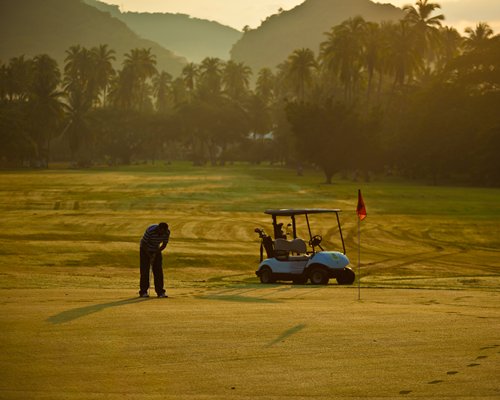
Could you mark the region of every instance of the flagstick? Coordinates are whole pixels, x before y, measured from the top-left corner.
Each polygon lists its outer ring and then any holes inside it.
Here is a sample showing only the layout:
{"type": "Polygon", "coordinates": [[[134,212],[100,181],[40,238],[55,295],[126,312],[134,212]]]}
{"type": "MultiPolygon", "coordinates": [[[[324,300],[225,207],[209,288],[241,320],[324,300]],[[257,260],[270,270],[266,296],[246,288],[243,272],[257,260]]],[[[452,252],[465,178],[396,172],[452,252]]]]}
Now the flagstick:
{"type": "Polygon", "coordinates": [[[361,298],[360,293],[360,282],[361,278],[360,271],[360,266],[361,262],[360,261],[360,220],[358,217],[358,300],[362,299],[361,298]]]}
{"type": "Polygon", "coordinates": [[[361,298],[360,289],[360,283],[361,279],[360,268],[361,264],[360,257],[361,252],[360,251],[361,246],[360,235],[360,225],[361,221],[365,219],[367,214],[366,212],[366,208],[361,194],[361,190],[359,188],[358,193],[358,202],[356,210],[358,217],[358,300],[362,299],[361,298]]]}

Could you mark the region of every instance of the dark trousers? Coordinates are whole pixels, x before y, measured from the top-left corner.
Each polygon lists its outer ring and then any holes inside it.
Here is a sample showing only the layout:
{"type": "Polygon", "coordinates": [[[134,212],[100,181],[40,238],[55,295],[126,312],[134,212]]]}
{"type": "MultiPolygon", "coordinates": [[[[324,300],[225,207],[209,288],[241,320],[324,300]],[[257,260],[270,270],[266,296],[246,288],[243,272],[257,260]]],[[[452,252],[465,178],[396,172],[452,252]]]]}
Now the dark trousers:
{"type": "Polygon", "coordinates": [[[140,250],[140,294],[144,294],[148,291],[150,283],[149,278],[150,269],[152,264],[152,269],[154,278],[154,282],[155,290],[158,295],[165,293],[164,284],[164,278],[162,264],[162,256],[160,252],[156,253],[155,257],[151,257],[150,254],[141,247],[140,250]]]}

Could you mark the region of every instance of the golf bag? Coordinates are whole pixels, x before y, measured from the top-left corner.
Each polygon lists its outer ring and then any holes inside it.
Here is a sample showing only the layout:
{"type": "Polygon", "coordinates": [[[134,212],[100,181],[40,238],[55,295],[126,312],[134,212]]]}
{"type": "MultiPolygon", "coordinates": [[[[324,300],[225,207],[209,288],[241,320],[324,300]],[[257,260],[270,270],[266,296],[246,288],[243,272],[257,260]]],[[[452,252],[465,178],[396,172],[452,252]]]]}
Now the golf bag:
{"type": "Polygon", "coordinates": [[[266,234],[264,230],[257,228],[256,227],[255,232],[258,233],[261,240],[260,253],[260,260],[262,263],[263,257],[263,251],[265,248],[266,252],[267,258],[271,258],[274,257],[274,244],[272,238],[266,234]]]}

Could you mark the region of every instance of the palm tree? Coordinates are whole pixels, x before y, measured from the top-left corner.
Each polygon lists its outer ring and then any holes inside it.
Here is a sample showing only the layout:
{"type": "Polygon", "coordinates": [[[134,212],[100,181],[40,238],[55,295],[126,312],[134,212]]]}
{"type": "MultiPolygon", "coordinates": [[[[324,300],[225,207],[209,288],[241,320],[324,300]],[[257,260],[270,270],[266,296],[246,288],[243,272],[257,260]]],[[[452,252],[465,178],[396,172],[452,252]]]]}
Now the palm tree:
{"type": "Polygon", "coordinates": [[[129,111],[133,109],[136,102],[136,98],[137,86],[135,77],[131,68],[124,68],[118,71],[114,79],[112,79],[109,93],[109,97],[113,105],[120,110],[129,111]]]}
{"type": "Polygon", "coordinates": [[[305,99],[306,88],[312,84],[314,73],[317,69],[317,65],[313,51],[307,48],[303,48],[294,51],[288,58],[289,63],[288,78],[295,88],[295,93],[299,100],[303,102],[305,99]]]}
{"type": "Polygon", "coordinates": [[[200,89],[202,96],[206,95],[213,96],[217,96],[221,93],[222,73],[223,63],[219,58],[215,58],[207,57],[202,62],[199,69],[200,73],[199,89],[200,89]]]}
{"type": "Polygon", "coordinates": [[[394,77],[394,83],[393,87],[402,86],[410,82],[414,75],[415,71],[419,69],[421,65],[421,58],[418,53],[414,51],[414,43],[415,37],[412,28],[407,20],[403,19],[399,23],[386,26],[390,28],[390,39],[388,51],[389,68],[394,77]]]}
{"type": "Polygon", "coordinates": [[[186,90],[190,93],[193,94],[196,86],[197,80],[199,76],[199,70],[196,64],[192,63],[189,63],[183,68],[182,73],[182,78],[183,78],[186,90]]]}
{"type": "Polygon", "coordinates": [[[484,45],[494,34],[494,32],[488,24],[484,22],[479,22],[474,29],[470,27],[466,27],[465,31],[468,36],[465,41],[466,46],[468,50],[474,50],[479,49],[484,46],[484,45]]]}
{"type": "Polygon", "coordinates": [[[381,59],[383,48],[383,39],[380,25],[369,21],[366,25],[366,32],[364,45],[365,49],[364,53],[367,73],[368,73],[368,79],[367,98],[370,99],[372,93],[373,79],[375,71],[378,69],[380,70],[381,59]]]}
{"type": "Polygon", "coordinates": [[[272,72],[270,68],[262,68],[258,74],[256,85],[256,94],[263,100],[264,104],[269,105],[273,97],[274,93],[275,81],[276,79],[272,72]]]}
{"type": "Polygon", "coordinates": [[[185,82],[181,76],[172,81],[171,87],[172,97],[174,105],[176,109],[182,104],[189,101],[192,101],[192,93],[187,90],[185,82]]]}
{"type": "Polygon", "coordinates": [[[66,52],[64,71],[66,85],[72,85],[85,86],[86,88],[94,83],[95,67],[91,51],[86,48],[79,45],[73,45],[66,52]]]}
{"type": "Polygon", "coordinates": [[[31,84],[29,100],[30,120],[32,124],[33,137],[37,145],[38,155],[38,160],[43,166],[48,167],[50,152],[50,143],[54,131],[56,131],[63,115],[63,104],[60,99],[63,94],[57,89],[60,82],[60,73],[56,61],[45,54],[34,57],[33,64],[33,79],[31,84]]]}
{"type": "Polygon", "coordinates": [[[92,49],[92,54],[94,61],[96,78],[96,83],[99,90],[102,94],[102,106],[105,107],[106,106],[107,94],[111,79],[112,79],[115,74],[115,71],[113,67],[112,62],[116,60],[115,54],[114,50],[108,48],[108,45],[102,44],[92,49]]]}
{"type": "Polygon", "coordinates": [[[22,102],[24,102],[28,97],[29,87],[32,76],[32,60],[25,60],[24,56],[11,58],[7,67],[5,65],[4,74],[4,80],[5,78],[4,86],[5,94],[10,101],[16,100],[22,102]]]}
{"type": "Polygon", "coordinates": [[[288,58],[281,63],[277,65],[276,69],[274,91],[275,97],[278,101],[287,100],[289,96],[293,96],[294,89],[289,79],[290,61],[288,58]]]}
{"type": "Polygon", "coordinates": [[[408,5],[403,8],[406,13],[405,20],[408,21],[415,31],[416,39],[415,45],[417,50],[422,58],[428,63],[433,62],[433,51],[437,44],[439,39],[439,30],[442,26],[441,22],[445,19],[443,13],[432,17],[432,15],[436,10],[442,7],[436,3],[429,3],[429,0],[417,0],[414,6],[408,5]]]}
{"type": "Polygon", "coordinates": [[[8,70],[8,66],[2,63],[0,66],[0,103],[5,101],[7,99],[9,90],[9,82],[8,75],[9,71],[8,70]]]}
{"type": "Polygon", "coordinates": [[[69,48],[66,51],[65,63],[64,70],[65,75],[70,77],[76,80],[78,76],[78,72],[80,68],[80,59],[82,48],[80,45],[74,45],[69,48]]]}
{"type": "Polygon", "coordinates": [[[81,167],[87,167],[91,165],[93,139],[89,125],[89,113],[92,107],[92,99],[82,91],[74,90],[67,93],[68,103],[66,106],[67,114],[67,123],[63,133],[65,134],[68,139],[71,155],[76,164],[81,167]]]}
{"type": "Polygon", "coordinates": [[[391,21],[384,21],[379,24],[379,57],[378,64],[375,66],[378,73],[377,95],[380,100],[380,98],[384,84],[384,78],[389,77],[393,72],[393,63],[391,59],[394,45],[393,44],[393,34],[396,29],[396,24],[391,21]]]}
{"type": "Polygon", "coordinates": [[[66,53],[64,72],[64,82],[66,92],[79,92],[81,96],[87,96],[91,104],[97,100],[99,88],[97,81],[96,67],[92,51],[78,45],[69,48],[66,53]]]}
{"type": "Polygon", "coordinates": [[[241,62],[237,63],[231,60],[226,63],[223,71],[222,80],[225,91],[229,98],[236,102],[241,101],[248,91],[250,76],[252,73],[252,69],[241,62]]]}
{"type": "Polygon", "coordinates": [[[67,55],[65,61],[64,75],[65,91],[67,99],[67,119],[66,126],[63,132],[68,139],[72,158],[77,165],[84,167],[91,165],[93,141],[88,121],[90,112],[94,104],[98,102],[100,89],[107,87],[107,83],[101,76],[102,72],[101,69],[107,69],[106,65],[99,64],[98,56],[99,52],[106,53],[106,46],[89,50],[78,45],[70,47],[67,51],[67,55]]]}
{"type": "Polygon", "coordinates": [[[335,27],[329,32],[325,33],[327,40],[321,44],[321,58],[323,61],[323,66],[329,71],[337,75],[344,86],[344,98],[346,102],[352,101],[360,78],[361,71],[363,63],[364,40],[366,29],[366,21],[360,16],[350,19],[335,27]]]}
{"type": "Polygon", "coordinates": [[[172,76],[168,72],[163,71],[153,77],[153,93],[156,99],[156,107],[158,112],[162,113],[167,110],[172,89],[172,76]]]}
{"type": "Polygon", "coordinates": [[[136,48],[130,51],[130,53],[125,54],[124,67],[132,69],[137,77],[141,79],[146,79],[152,76],[157,72],[156,67],[156,56],[151,53],[151,48],[147,49],[143,48],[142,49],[136,48]]]}
{"type": "Polygon", "coordinates": [[[248,116],[249,128],[253,134],[255,140],[258,136],[258,135],[262,136],[270,132],[272,128],[271,117],[270,109],[267,104],[263,101],[262,97],[257,94],[251,94],[248,99],[246,104],[246,108],[248,116]]]}
{"type": "Polygon", "coordinates": [[[438,58],[438,65],[440,69],[443,69],[449,62],[460,54],[463,43],[463,39],[459,33],[455,28],[449,27],[445,27],[440,30],[440,42],[438,58]]]}
{"type": "Polygon", "coordinates": [[[137,104],[137,108],[140,112],[145,109],[149,103],[150,88],[147,80],[157,74],[156,65],[156,56],[151,53],[151,49],[136,49],[131,49],[130,53],[125,54],[125,58],[122,69],[127,70],[126,76],[132,80],[132,91],[133,101],[137,104]]]}

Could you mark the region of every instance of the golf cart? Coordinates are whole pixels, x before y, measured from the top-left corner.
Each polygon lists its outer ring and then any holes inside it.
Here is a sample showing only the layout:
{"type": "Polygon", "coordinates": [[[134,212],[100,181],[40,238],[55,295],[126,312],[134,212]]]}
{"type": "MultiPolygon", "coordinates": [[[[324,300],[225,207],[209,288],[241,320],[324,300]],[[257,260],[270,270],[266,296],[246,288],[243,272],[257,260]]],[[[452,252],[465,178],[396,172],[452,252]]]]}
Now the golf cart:
{"type": "Polygon", "coordinates": [[[340,285],[352,285],[355,279],[355,273],[349,266],[349,260],[345,254],[345,247],[339,217],[340,209],[323,209],[311,208],[309,209],[274,209],[266,210],[265,213],[272,216],[274,239],[262,229],[256,227],[255,232],[259,234],[261,241],[260,255],[261,261],[256,273],[262,283],[273,283],[279,280],[290,280],[297,284],[305,284],[308,280],[315,285],[327,285],[330,278],[335,278],[340,285]],[[331,251],[325,251],[321,245],[322,236],[317,234],[313,235],[308,217],[313,214],[324,214],[326,213],[336,213],[339,232],[342,243],[343,252],[331,251]],[[297,227],[296,223],[299,216],[305,218],[310,239],[307,243],[302,239],[297,237],[297,227]],[[290,217],[292,222],[286,225],[288,232],[283,232],[283,223],[278,223],[278,217],[290,217]],[[268,258],[263,259],[264,249],[268,258]]]}

